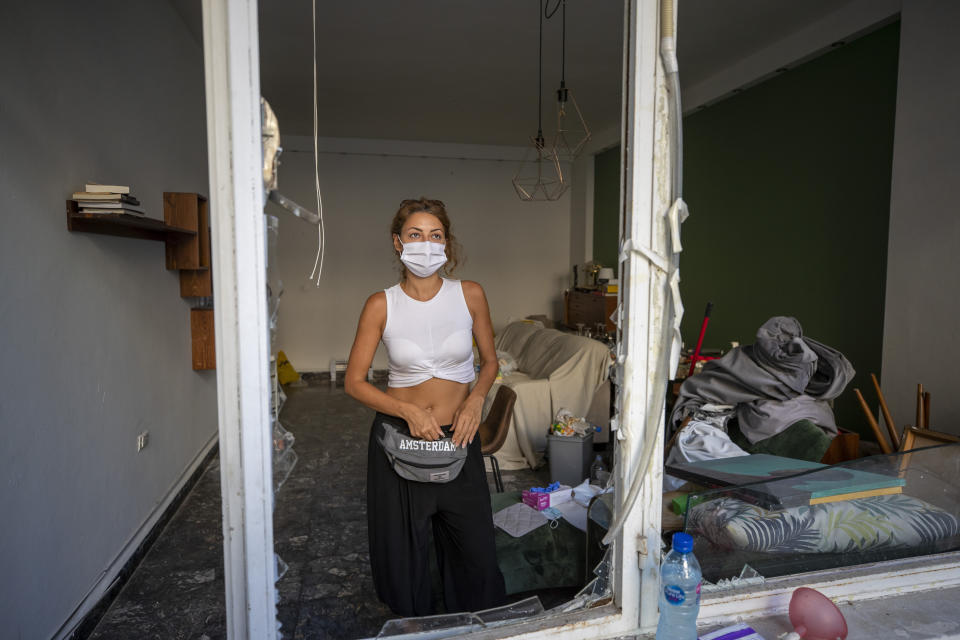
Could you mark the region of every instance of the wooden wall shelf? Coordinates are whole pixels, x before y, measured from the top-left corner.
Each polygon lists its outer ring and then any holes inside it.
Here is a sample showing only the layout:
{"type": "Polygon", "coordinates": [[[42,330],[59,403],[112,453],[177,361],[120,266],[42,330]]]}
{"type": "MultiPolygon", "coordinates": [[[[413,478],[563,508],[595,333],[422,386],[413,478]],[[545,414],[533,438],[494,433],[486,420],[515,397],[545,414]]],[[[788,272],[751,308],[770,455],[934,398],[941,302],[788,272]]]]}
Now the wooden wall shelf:
{"type": "Polygon", "coordinates": [[[214,314],[213,309],[191,309],[190,315],[192,350],[192,365],[194,370],[212,370],[216,368],[214,326],[214,314]]]}
{"type": "Polygon", "coordinates": [[[167,225],[191,230],[195,233],[181,241],[176,238],[168,238],[166,245],[166,269],[171,270],[202,270],[210,268],[210,253],[209,220],[207,199],[200,194],[179,192],[163,192],[164,220],[167,225]]]}
{"type": "MultiPolygon", "coordinates": [[[[179,271],[181,298],[209,298],[213,296],[213,287],[211,263],[210,224],[207,198],[197,193],[164,192],[164,221],[128,214],[85,214],[80,212],[77,201],[68,200],[66,205],[67,227],[70,232],[84,232],[166,242],[166,269],[179,271]]],[[[191,309],[190,316],[193,370],[215,370],[215,351],[213,309],[191,309]]]]}
{"type": "MultiPolygon", "coordinates": [[[[182,241],[168,237],[166,244],[166,269],[179,271],[181,298],[213,298],[213,284],[211,262],[211,243],[209,210],[207,198],[200,194],[188,192],[163,192],[164,220],[169,225],[196,230],[196,234],[182,241]]],[[[194,370],[212,370],[216,368],[213,309],[193,308],[190,313],[192,352],[192,365],[194,370]]]]}
{"type": "Polygon", "coordinates": [[[68,230],[74,232],[83,232],[151,240],[166,241],[177,243],[185,239],[198,236],[198,230],[171,225],[156,219],[128,214],[84,214],[80,212],[76,201],[68,200],[66,205],[67,225],[68,230]]]}
{"type": "Polygon", "coordinates": [[[210,224],[208,202],[204,196],[195,193],[173,192],[164,192],[164,216],[167,224],[196,229],[197,235],[184,241],[168,240],[166,246],[166,267],[170,270],[178,270],[180,275],[180,297],[213,297],[211,261],[210,224]]]}

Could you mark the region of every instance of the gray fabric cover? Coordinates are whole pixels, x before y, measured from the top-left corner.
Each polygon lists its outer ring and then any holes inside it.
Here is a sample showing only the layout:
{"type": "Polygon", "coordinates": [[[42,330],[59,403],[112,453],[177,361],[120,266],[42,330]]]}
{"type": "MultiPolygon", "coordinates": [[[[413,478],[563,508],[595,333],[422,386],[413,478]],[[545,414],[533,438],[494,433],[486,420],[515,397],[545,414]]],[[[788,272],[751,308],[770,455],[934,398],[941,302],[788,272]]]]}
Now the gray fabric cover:
{"type": "MultiPolygon", "coordinates": [[[[503,377],[502,383],[515,391],[517,395],[510,426],[506,439],[496,455],[501,470],[542,467],[547,444],[547,432],[557,411],[562,407],[579,417],[587,415],[597,390],[607,378],[610,361],[610,349],[600,341],[531,324],[522,321],[509,324],[496,339],[496,349],[514,355],[519,370],[503,377]]],[[[484,416],[490,410],[499,386],[494,385],[485,399],[484,416]]]]}
{"type": "Polygon", "coordinates": [[[720,359],[706,362],[701,373],[688,378],[683,384],[669,423],[675,428],[701,406],[708,403],[733,405],[741,432],[752,444],[779,433],[795,422],[808,419],[834,435],[838,430],[828,401],[840,395],[855,373],[851,363],[837,350],[804,336],[799,322],[795,318],[776,316],[767,321],[758,331],[756,344],[733,349],[720,359]]]}

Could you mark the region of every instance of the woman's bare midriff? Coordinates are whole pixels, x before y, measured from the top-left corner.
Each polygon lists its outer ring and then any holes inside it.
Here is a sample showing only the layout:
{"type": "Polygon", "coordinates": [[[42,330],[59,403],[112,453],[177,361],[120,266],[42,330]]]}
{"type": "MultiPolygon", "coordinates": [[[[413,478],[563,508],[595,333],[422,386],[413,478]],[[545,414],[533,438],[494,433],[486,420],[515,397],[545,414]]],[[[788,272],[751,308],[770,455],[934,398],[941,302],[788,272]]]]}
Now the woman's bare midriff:
{"type": "Polygon", "coordinates": [[[440,426],[452,424],[454,415],[469,393],[468,384],[436,378],[432,378],[413,387],[388,387],[386,393],[391,396],[401,401],[410,403],[432,413],[440,426]]]}

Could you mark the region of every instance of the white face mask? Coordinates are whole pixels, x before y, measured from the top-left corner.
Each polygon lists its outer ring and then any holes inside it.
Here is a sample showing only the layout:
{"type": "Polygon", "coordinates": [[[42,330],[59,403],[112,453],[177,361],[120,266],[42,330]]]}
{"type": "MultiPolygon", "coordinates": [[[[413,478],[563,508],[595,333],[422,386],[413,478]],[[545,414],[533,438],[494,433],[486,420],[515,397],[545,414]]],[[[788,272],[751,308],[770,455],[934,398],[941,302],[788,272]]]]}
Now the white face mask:
{"type": "Polygon", "coordinates": [[[403,264],[415,275],[424,279],[432,275],[447,262],[445,250],[445,244],[425,241],[419,242],[401,243],[403,247],[402,253],[400,258],[403,264]]]}

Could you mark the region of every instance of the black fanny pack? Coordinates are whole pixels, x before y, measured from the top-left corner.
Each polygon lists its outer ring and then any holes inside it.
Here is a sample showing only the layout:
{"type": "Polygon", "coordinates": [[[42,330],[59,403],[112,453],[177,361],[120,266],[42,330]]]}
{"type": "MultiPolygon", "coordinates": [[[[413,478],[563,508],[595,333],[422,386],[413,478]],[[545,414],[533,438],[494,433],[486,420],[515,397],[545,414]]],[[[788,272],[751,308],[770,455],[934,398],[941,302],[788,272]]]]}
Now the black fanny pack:
{"type": "Polygon", "coordinates": [[[464,465],[468,454],[467,448],[455,446],[450,436],[434,441],[421,440],[405,434],[385,421],[381,423],[383,431],[378,440],[392,467],[399,476],[408,480],[431,483],[446,483],[455,479],[464,465]]]}

